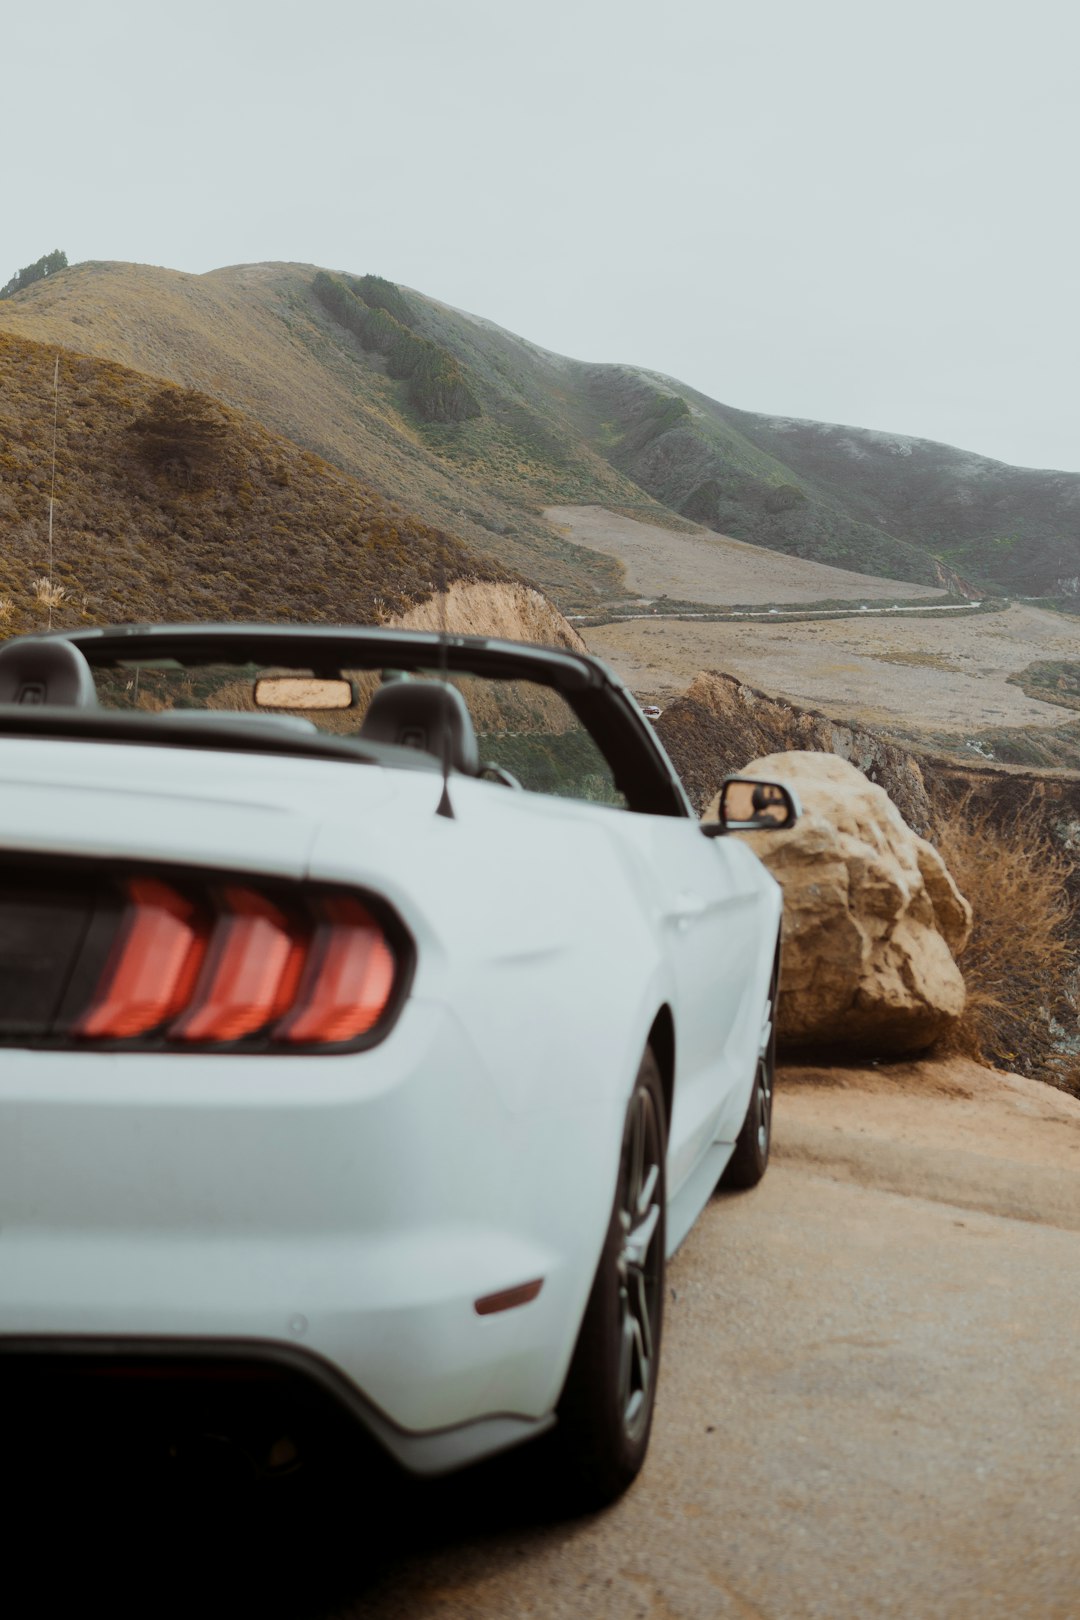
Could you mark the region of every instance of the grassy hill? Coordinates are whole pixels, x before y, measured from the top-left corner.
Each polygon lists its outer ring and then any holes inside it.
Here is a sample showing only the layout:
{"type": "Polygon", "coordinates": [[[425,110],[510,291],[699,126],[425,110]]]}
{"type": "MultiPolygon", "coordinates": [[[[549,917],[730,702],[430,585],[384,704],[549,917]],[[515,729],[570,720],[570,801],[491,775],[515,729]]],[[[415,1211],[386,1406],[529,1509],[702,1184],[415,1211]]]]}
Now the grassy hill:
{"type": "MultiPolygon", "coordinates": [[[[935,577],[943,579],[950,569],[1013,594],[1075,596],[1080,582],[1080,476],[1073,473],[1018,468],[934,442],[821,423],[755,416],[688,394],[699,405],[711,433],[737,434],[758,452],[784,464],[795,488],[807,495],[807,507],[833,507],[862,533],[920,548],[935,560],[935,577]]],[[[792,542],[781,549],[798,550],[800,507],[782,515],[792,542]]]]}
{"type": "MultiPolygon", "coordinates": [[[[362,621],[383,619],[427,598],[443,579],[504,580],[506,571],[409,515],[346,473],[207,395],[152,379],[121,365],[63,351],[59,357],[54,519],[53,624],[220,617],[362,621]]],[[[54,349],[0,332],[0,629],[5,633],[42,626],[49,619],[48,516],[52,471],[54,349]]]]}
{"type": "Polygon", "coordinates": [[[655,507],[653,502],[586,445],[575,446],[563,465],[557,443],[527,443],[529,419],[510,390],[483,388],[483,417],[451,427],[422,421],[409,406],[406,384],[389,376],[384,356],[369,352],[325,310],[314,292],[315,267],[284,265],[243,266],[196,276],[147,266],[87,263],[49,278],[0,303],[0,329],[98,356],[215,396],[346,471],[435,528],[444,529],[529,576],[564,600],[619,593],[619,566],[554,536],[539,511],[552,498],[655,507]]]}
{"type": "Polygon", "coordinates": [[[541,519],[546,505],[598,504],[677,529],[689,521],[775,550],[872,574],[981,594],[991,590],[1046,597],[1080,607],[1080,475],[1019,469],[927,441],[740,412],[659,375],[629,366],[593,365],[554,355],[486,321],[371,276],[329,275],[310,266],[279,264],[232,267],[197,276],[145,266],[92,262],[64,270],[0,302],[0,329],[98,356],[215,396],[352,474],[417,515],[533,578],[567,608],[620,593],[619,565],[562,537],[541,519]]]}

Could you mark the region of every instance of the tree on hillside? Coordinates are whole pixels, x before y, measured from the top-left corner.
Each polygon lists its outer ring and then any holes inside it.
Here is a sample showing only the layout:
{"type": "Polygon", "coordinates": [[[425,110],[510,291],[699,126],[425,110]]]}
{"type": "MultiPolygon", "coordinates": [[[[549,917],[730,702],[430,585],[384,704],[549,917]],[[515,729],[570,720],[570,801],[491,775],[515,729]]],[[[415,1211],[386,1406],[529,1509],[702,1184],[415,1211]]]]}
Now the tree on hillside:
{"type": "Polygon", "coordinates": [[[166,387],[155,396],[148,409],[133,421],[128,431],[134,435],[141,459],[154,471],[163,474],[175,485],[185,488],[202,488],[211,480],[223,451],[227,434],[227,424],[219,405],[196,392],[176,387],[166,387]]]}
{"type": "Polygon", "coordinates": [[[18,271],[0,291],[0,298],[9,297],[34,283],[68,267],[68,260],[65,252],[57,249],[41,258],[33,264],[18,271]]]}
{"type": "MultiPolygon", "coordinates": [[[[403,324],[391,308],[395,298],[411,323],[411,311],[393,284],[372,275],[348,284],[341,278],[319,271],[312,282],[316,296],[333,317],[355,335],[366,350],[385,354],[390,377],[408,379],[407,397],[414,410],[426,422],[450,423],[482,415],[482,409],[468,384],[466,369],[450,351],[414,332],[409,324],[403,324]],[[359,293],[361,288],[380,301],[372,308],[359,293]]],[[[679,401],[685,414],[689,409],[679,401]]]]}

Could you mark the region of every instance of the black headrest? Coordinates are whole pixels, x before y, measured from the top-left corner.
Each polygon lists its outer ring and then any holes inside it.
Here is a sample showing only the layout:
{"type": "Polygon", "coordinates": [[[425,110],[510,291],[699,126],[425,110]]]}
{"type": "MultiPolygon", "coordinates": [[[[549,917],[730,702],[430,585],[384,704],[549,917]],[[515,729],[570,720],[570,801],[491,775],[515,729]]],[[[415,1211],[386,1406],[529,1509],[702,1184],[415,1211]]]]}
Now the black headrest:
{"type": "Polygon", "coordinates": [[[421,749],[440,759],[447,757],[452,768],[467,775],[477,775],[480,768],[478,744],[469,712],[460,692],[452,686],[430,681],[399,680],[379,688],[373,696],[358,734],[367,740],[421,749]]]}
{"type": "Polygon", "coordinates": [[[14,640],[0,647],[0,703],[78,707],[97,707],[96,689],[90,667],[82,653],[72,644],[62,639],[25,637],[14,640]]]}

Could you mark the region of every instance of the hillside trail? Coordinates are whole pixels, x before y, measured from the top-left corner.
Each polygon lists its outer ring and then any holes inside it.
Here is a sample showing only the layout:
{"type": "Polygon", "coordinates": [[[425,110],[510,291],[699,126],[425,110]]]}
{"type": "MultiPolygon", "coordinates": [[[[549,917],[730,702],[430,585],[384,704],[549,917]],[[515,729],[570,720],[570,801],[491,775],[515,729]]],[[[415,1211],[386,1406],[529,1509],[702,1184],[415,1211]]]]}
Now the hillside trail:
{"type": "MultiPolygon", "coordinates": [[[[288,1533],[226,1538],[246,1613],[371,1620],[806,1620],[1074,1620],[1080,1612],[1080,1099],[957,1059],[862,1067],[784,1066],[777,1081],[774,1160],[760,1187],[746,1193],[717,1192],[669,1268],[663,1363],[650,1453],[639,1481],[611,1510],[579,1519],[552,1516],[547,1483],[529,1448],[385,1503],[345,1494],[288,1523],[288,1533]]],[[[216,1567],[214,1588],[228,1590],[228,1572],[216,1567]]]]}

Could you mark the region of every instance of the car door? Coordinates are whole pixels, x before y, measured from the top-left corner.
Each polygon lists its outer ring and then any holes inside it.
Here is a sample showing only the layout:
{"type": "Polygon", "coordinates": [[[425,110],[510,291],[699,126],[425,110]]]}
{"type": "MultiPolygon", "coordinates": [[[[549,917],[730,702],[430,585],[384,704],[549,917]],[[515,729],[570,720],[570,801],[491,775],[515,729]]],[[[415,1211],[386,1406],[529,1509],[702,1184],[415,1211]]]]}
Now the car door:
{"type": "Polygon", "coordinates": [[[643,865],[659,942],[670,964],[676,992],[676,1086],[668,1154],[669,1186],[674,1193],[715,1139],[730,1139],[732,1111],[745,1085],[748,1023],[753,1021],[747,999],[759,976],[760,930],[767,921],[767,887],[759,862],[737,837],[705,838],[696,819],[631,814],[624,819],[643,865]]]}

